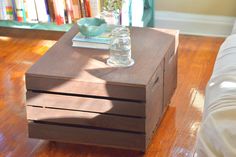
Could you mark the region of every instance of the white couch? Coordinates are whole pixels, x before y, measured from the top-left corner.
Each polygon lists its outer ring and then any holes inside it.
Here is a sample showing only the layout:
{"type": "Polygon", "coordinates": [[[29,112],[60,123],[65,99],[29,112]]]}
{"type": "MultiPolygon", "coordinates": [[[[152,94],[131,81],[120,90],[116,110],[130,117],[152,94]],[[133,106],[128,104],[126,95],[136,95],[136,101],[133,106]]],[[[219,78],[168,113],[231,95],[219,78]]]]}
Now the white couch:
{"type": "Polygon", "coordinates": [[[197,157],[236,157],[236,23],[235,24],[231,36],[228,36],[222,45],[217,56],[212,75],[210,79],[206,88],[206,91],[204,108],[202,124],[198,134],[196,150],[197,157]]]}

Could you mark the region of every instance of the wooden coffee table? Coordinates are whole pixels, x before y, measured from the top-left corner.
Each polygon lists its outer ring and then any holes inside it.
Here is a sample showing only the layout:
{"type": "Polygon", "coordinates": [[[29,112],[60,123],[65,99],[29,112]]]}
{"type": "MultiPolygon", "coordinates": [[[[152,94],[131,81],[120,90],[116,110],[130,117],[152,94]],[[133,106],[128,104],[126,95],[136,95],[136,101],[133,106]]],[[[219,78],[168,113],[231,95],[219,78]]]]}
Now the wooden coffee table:
{"type": "Polygon", "coordinates": [[[76,24],[69,32],[65,33],[59,41],[27,71],[26,76],[27,100],[26,104],[29,134],[29,138],[49,139],[47,140],[105,146],[145,151],[150,142],[154,132],[160,122],[176,87],[177,75],[177,59],[178,31],[170,30],[162,30],[147,28],[131,28],[132,57],[135,61],[134,66],[127,68],[118,68],[110,67],[105,63],[110,51],[92,49],[74,48],[71,40],[78,31],[76,24]]]}

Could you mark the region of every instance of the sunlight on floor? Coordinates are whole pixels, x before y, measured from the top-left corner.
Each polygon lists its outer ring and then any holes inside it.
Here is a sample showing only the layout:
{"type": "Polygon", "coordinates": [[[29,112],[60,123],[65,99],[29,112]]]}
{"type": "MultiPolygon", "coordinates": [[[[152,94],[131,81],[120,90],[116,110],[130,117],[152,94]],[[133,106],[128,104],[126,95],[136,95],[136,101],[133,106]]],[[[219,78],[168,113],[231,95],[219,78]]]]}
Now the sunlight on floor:
{"type": "Polygon", "coordinates": [[[0,36],[0,41],[9,41],[13,38],[10,37],[0,36]]]}
{"type": "Polygon", "coordinates": [[[198,89],[193,88],[192,90],[191,88],[191,93],[192,93],[191,97],[191,101],[190,101],[193,107],[197,109],[198,111],[203,112],[204,102],[204,96],[200,91],[199,93],[198,89]]]}

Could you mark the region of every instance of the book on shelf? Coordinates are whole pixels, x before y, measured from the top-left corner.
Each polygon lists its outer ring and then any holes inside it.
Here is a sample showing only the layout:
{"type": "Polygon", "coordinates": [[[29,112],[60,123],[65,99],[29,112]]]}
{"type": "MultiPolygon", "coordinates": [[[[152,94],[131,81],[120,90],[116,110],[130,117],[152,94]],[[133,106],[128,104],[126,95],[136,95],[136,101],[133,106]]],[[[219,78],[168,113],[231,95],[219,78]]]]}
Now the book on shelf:
{"type": "Polygon", "coordinates": [[[18,22],[26,22],[26,14],[24,6],[24,1],[22,0],[15,0],[16,11],[17,19],[18,22]]]}
{"type": "Polygon", "coordinates": [[[102,0],[0,0],[0,20],[15,20],[19,22],[38,23],[42,23],[55,22],[57,25],[69,23],[69,24],[74,23],[81,18],[86,17],[96,17],[100,14],[101,10],[101,6],[102,0]]]}
{"type": "Polygon", "coordinates": [[[0,3],[0,20],[13,20],[13,13],[12,4],[11,0],[1,0],[0,3]]]}
{"type": "Polygon", "coordinates": [[[75,22],[82,17],[81,6],[80,1],[78,0],[72,0],[72,4],[73,16],[73,22],[75,22]]]}
{"type": "Polygon", "coordinates": [[[35,0],[24,0],[25,7],[26,9],[24,10],[27,10],[26,18],[27,22],[32,23],[37,23],[38,21],[36,9],[35,0]]]}
{"type": "Polygon", "coordinates": [[[55,17],[55,22],[59,25],[64,24],[65,22],[64,6],[65,5],[61,2],[63,1],[57,0],[53,0],[54,9],[55,17]]]}
{"type": "Polygon", "coordinates": [[[99,15],[101,11],[101,5],[100,0],[90,0],[91,14],[92,17],[95,17],[99,15]]]}
{"type": "Polygon", "coordinates": [[[121,24],[125,26],[130,26],[132,22],[131,19],[131,9],[132,11],[131,6],[131,2],[133,1],[129,0],[123,0],[122,2],[121,17],[121,24]]]}
{"type": "Polygon", "coordinates": [[[72,3],[73,5],[72,0],[66,0],[66,6],[67,20],[68,23],[72,23],[72,22],[74,18],[73,10],[72,3]]]}
{"type": "Polygon", "coordinates": [[[53,0],[47,0],[47,4],[50,18],[50,22],[54,22],[55,20],[55,14],[54,9],[53,0]]]}
{"type": "Polygon", "coordinates": [[[38,21],[41,22],[45,23],[50,21],[50,17],[47,9],[47,4],[46,6],[45,0],[35,0],[35,4],[38,17],[38,21]]]}
{"type": "Polygon", "coordinates": [[[110,32],[106,32],[98,36],[92,37],[86,37],[79,32],[80,33],[78,33],[73,37],[72,42],[73,43],[72,46],[75,47],[94,48],[97,49],[109,49],[109,45],[111,40],[111,36],[110,32]]]}

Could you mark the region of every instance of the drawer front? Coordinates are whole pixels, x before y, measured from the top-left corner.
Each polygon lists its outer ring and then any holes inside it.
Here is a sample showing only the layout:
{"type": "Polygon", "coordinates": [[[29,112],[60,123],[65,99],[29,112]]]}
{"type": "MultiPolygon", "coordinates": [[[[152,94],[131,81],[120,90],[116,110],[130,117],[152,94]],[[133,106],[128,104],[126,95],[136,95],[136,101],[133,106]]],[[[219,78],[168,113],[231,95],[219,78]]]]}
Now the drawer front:
{"type": "Polygon", "coordinates": [[[111,115],[95,113],[87,112],[76,111],[59,109],[46,108],[27,106],[27,119],[36,122],[53,123],[58,124],[62,124],[70,126],[80,126],[92,128],[108,129],[123,131],[128,131],[132,132],[145,133],[145,119],[143,118],[136,118],[120,116],[111,115]]]}
{"type": "Polygon", "coordinates": [[[79,111],[102,113],[112,114],[117,115],[124,116],[145,117],[145,103],[139,102],[125,101],[115,100],[103,99],[88,97],[73,96],[69,95],[64,95],[45,93],[41,93],[28,91],[26,94],[27,100],[27,105],[34,106],[46,107],[50,108],[63,109],[79,111]]]}
{"type": "Polygon", "coordinates": [[[139,86],[124,86],[121,84],[109,84],[103,83],[83,82],[79,82],[75,80],[66,80],[57,78],[49,77],[39,77],[32,75],[26,75],[26,86],[27,90],[39,91],[50,92],[65,94],[70,94],[88,96],[96,96],[108,98],[115,98],[125,100],[145,101],[146,100],[145,95],[145,87],[139,86]]]}
{"type": "Polygon", "coordinates": [[[163,70],[164,62],[162,61],[152,78],[150,82],[148,90],[148,94],[147,98],[148,98],[146,105],[146,128],[147,142],[148,144],[154,132],[155,128],[157,128],[158,125],[160,121],[163,109],[162,110],[163,100],[163,70]]]}
{"type": "Polygon", "coordinates": [[[37,123],[30,121],[28,121],[29,137],[32,138],[36,138],[49,140],[56,141],[69,142],[71,143],[86,144],[104,146],[114,147],[119,148],[131,149],[145,151],[145,135],[143,134],[138,134],[126,132],[113,131],[109,130],[93,129],[78,127],[71,127],[63,125],[48,124],[42,123],[37,123]]]}

